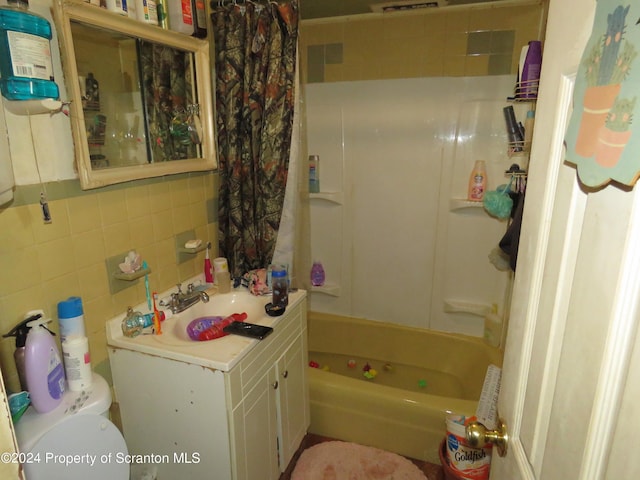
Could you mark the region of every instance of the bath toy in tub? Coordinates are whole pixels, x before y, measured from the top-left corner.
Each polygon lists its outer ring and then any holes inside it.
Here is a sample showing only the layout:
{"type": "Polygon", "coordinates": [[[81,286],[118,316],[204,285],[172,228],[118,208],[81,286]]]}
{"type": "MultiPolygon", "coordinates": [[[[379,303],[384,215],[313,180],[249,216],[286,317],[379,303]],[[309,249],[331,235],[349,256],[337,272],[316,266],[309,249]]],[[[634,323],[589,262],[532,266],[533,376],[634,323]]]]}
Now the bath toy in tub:
{"type": "Polygon", "coordinates": [[[378,373],[375,369],[371,368],[370,369],[366,371],[363,373],[364,377],[370,380],[374,379],[377,375],[378,373]]]}
{"type": "Polygon", "coordinates": [[[320,367],[319,363],[314,361],[310,361],[309,364],[310,367],[314,368],[318,368],[320,367]]]}
{"type": "Polygon", "coordinates": [[[330,369],[329,365],[324,365],[322,368],[323,371],[328,371],[326,372],[330,371],[330,369]]]}
{"type": "Polygon", "coordinates": [[[347,365],[348,367],[353,369],[354,368],[357,366],[357,362],[355,360],[351,359],[349,361],[348,359],[347,365]]]}
{"type": "Polygon", "coordinates": [[[418,387],[421,388],[426,388],[427,384],[426,380],[422,379],[418,380],[418,387]]]}
{"type": "Polygon", "coordinates": [[[378,372],[370,366],[371,365],[367,362],[363,368],[363,372],[364,377],[368,379],[372,379],[376,377],[378,372]]]}

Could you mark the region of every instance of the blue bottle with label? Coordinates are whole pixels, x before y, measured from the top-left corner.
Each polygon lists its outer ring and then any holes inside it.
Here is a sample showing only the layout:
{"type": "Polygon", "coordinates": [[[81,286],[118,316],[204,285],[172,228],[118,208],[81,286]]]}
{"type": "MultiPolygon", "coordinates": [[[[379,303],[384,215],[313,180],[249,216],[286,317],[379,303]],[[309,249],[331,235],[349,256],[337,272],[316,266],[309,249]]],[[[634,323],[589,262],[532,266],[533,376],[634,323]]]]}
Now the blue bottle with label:
{"type": "Polygon", "coordinates": [[[50,23],[44,18],[18,7],[0,7],[0,91],[4,97],[10,100],[33,100],[50,98],[59,99],[59,89],[54,80],[50,41],[52,37],[52,31],[50,23]]]}

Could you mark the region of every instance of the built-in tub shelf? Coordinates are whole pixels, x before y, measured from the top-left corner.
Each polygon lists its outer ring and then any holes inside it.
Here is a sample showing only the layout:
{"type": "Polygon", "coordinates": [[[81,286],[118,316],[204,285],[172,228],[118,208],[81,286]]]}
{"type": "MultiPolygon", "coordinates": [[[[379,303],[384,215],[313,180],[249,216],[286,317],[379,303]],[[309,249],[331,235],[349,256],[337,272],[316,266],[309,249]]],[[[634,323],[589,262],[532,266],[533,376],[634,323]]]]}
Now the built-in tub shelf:
{"type": "Polygon", "coordinates": [[[313,200],[322,200],[339,205],[342,205],[344,200],[344,196],[343,192],[330,192],[310,193],[309,198],[313,200]]]}
{"type": "Polygon", "coordinates": [[[478,208],[483,209],[483,201],[471,201],[464,198],[451,198],[450,201],[450,209],[451,211],[467,209],[476,209],[478,208]]]}
{"type": "Polygon", "coordinates": [[[310,291],[313,293],[320,293],[325,294],[331,296],[340,297],[341,289],[340,285],[330,283],[326,283],[322,286],[311,286],[310,291]]]}
{"type": "Polygon", "coordinates": [[[444,299],[444,313],[466,313],[484,318],[487,315],[492,312],[493,308],[491,305],[452,299],[444,299]]]}

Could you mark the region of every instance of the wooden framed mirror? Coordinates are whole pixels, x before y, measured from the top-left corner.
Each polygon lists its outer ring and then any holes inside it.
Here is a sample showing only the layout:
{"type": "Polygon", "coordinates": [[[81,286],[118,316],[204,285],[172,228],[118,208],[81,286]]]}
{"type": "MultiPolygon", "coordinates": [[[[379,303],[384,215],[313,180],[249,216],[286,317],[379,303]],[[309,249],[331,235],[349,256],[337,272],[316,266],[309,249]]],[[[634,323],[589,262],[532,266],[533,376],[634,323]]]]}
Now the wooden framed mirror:
{"type": "Polygon", "coordinates": [[[145,24],[81,1],[61,0],[54,5],[54,15],[60,43],[66,87],[71,103],[69,108],[77,169],[82,189],[90,189],[133,180],[216,168],[213,126],[213,106],[208,41],[145,24]]]}

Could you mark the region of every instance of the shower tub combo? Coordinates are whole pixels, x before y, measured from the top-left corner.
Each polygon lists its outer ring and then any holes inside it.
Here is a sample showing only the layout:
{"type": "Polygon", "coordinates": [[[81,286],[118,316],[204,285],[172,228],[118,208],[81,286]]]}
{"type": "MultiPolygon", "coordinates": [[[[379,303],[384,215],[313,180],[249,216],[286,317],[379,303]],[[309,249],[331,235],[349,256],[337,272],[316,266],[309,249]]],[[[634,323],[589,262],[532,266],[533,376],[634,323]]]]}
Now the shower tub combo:
{"type": "Polygon", "coordinates": [[[474,415],[480,397],[487,367],[491,364],[502,366],[502,351],[487,345],[480,338],[450,334],[380,322],[313,312],[308,313],[309,351],[309,389],[311,408],[311,433],[372,446],[422,460],[439,463],[438,448],[446,433],[445,418],[447,412],[468,415],[474,415]]]}

